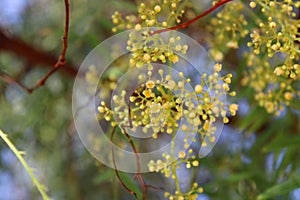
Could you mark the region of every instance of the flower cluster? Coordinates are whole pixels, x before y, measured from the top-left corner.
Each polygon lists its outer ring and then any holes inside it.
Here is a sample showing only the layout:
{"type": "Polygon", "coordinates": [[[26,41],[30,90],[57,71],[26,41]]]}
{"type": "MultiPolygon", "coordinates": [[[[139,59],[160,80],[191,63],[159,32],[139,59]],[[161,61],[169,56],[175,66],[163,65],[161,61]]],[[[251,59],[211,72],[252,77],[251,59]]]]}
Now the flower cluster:
{"type": "Polygon", "coordinates": [[[114,33],[120,30],[133,29],[140,30],[144,27],[163,27],[165,28],[174,25],[174,23],[180,23],[185,11],[184,9],[189,1],[175,0],[166,0],[162,1],[146,1],[145,3],[141,3],[138,7],[138,14],[134,15],[130,15],[123,17],[119,12],[115,12],[112,16],[112,22],[116,25],[112,30],[114,33]]]}
{"type": "Polygon", "coordinates": [[[141,67],[146,64],[152,62],[160,62],[165,63],[169,60],[173,63],[177,63],[179,59],[175,52],[179,52],[185,54],[189,46],[183,44],[179,44],[180,37],[172,37],[165,41],[161,34],[151,34],[152,27],[159,29],[168,27],[181,22],[180,20],[185,12],[184,9],[187,5],[188,1],[176,0],[165,0],[158,3],[160,1],[150,1],[140,4],[138,8],[138,15],[127,15],[124,20],[119,12],[115,12],[111,19],[116,26],[112,29],[114,33],[118,30],[132,29],[134,30],[129,36],[128,45],[127,49],[131,52],[130,67],[141,67]]]}
{"type": "Polygon", "coordinates": [[[184,194],[182,194],[177,190],[176,189],[175,194],[170,194],[169,192],[165,192],[164,196],[170,200],[187,200],[185,199],[192,200],[196,200],[198,198],[198,194],[201,193],[203,193],[203,188],[198,185],[196,182],[192,184],[191,190],[184,194]]]}
{"type": "Polygon", "coordinates": [[[131,52],[131,56],[130,63],[131,67],[141,67],[146,64],[150,64],[152,62],[160,62],[165,63],[169,60],[173,63],[177,63],[179,60],[177,53],[186,54],[188,47],[187,45],[183,45],[179,43],[181,39],[179,36],[175,37],[170,37],[167,41],[159,34],[150,35],[150,31],[143,31],[142,33],[139,31],[132,31],[129,36],[130,37],[127,43],[128,44],[127,49],[131,52]]]}
{"type": "Polygon", "coordinates": [[[250,34],[251,40],[247,45],[252,48],[252,53],[246,55],[248,62],[249,69],[243,81],[244,84],[249,84],[257,93],[255,97],[258,101],[260,105],[265,107],[268,113],[274,113],[278,115],[280,110],[283,110],[285,105],[289,105],[291,100],[297,95],[297,83],[299,83],[300,77],[300,67],[299,63],[300,56],[299,43],[300,39],[299,36],[300,20],[295,18],[296,14],[293,10],[300,7],[300,3],[289,0],[279,1],[273,1],[269,0],[265,1],[257,0],[250,3],[251,8],[259,10],[262,16],[258,21],[258,28],[256,29],[250,34]]]}
{"type": "Polygon", "coordinates": [[[255,100],[258,101],[259,105],[265,108],[268,113],[274,113],[275,115],[279,115],[280,111],[284,110],[284,106],[289,104],[293,97],[297,93],[293,87],[293,79],[284,79],[278,76],[273,72],[272,68],[271,63],[267,55],[263,57],[259,57],[252,54],[246,54],[247,61],[247,65],[249,69],[246,76],[242,79],[241,84],[245,86],[253,88],[255,92],[255,100]]]}
{"type": "MultiPolygon", "coordinates": [[[[300,7],[300,3],[293,3],[293,1],[287,0],[281,2],[277,1],[257,1],[261,7],[261,11],[267,19],[265,20],[263,19],[259,20],[258,26],[259,26],[258,30],[254,30],[250,35],[252,40],[247,44],[253,48],[253,52],[256,56],[261,53],[267,53],[269,57],[272,57],[278,53],[285,53],[285,58],[284,65],[287,67],[279,67],[277,75],[281,75],[286,76],[290,78],[295,79],[300,75],[296,73],[294,65],[291,63],[295,63],[294,60],[298,62],[300,52],[298,43],[300,40],[298,36],[299,34],[298,29],[300,26],[300,20],[295,19],[296,13],[292,11],[297,7],[300,7]],[[282,72],[279,70],[281,68],[282,72]]],[[[256,7],[256,3],[253,0],[249,5],[254,8],[256,7]]]]}
{"type": "MultiPolygon", "coordinates": [[[[235,92],[230,92],[231,73],[221,77],[219,73],[222,67],[221,63],[214,66],[214,73],[209,75],[205,73],[200,77],[201,84],[195,85],[193,91],[189,90],[190,78],[186,78],[182,72],[179,73],[180,80],[176,80],[169,74],[162,69],[159,69],[160,80],[152,77],[152,71],[150,70],[145,74],[140,74],[138,78],[143,82],[126,100],[126,90],[122,90],[120,96],[116,95],[112,97],[114,104],[113,110],[107,107],[103,101],[98,108],[99,112],[104,114],[103,118],[110,122],[114,117],[119,126],[126,126],[131,125],[131,128],[143,126],[143,132],[148,132],[149,127],[153,133],[153,138],[157,138],[157,132],[165,132],[169,134],[175,133],[179,125],[177,121],[184,117],[186,121],[180,128],[185,133],[193,132],[198,133],[203,137],[209,137],[212,142],[214,141],[213,133],[214,133],[213,123],[220,117],[222,118],[224,123],[228,123],[227,110],[233,117],[239,107],[235,104],[227,105],[222,101],[222,97],[227,94],[234,96],[235,92]]],[[[188,148],[188,138],[186,138],[186,148],[188,148]]],[[[203,145],[208,145],[204,143],[203,145]]]]}
{"type": "MultiPolygon", "coordinates": [[[[168,165],[167,163],[169,163],[173,161],[172,155],[166,154],[161,155],[163,156],[164,160],[151,161],[148,165],[151,172],[158,172],[163,173],[166,177],[170,177],[174,180],[176,181],[177,177],[176,175],[177,171],[175,171],[179,169],[183,166],[187,167],[185,168],[198,167],[199,165],[199,160],[193,155],[193,151],[192,149],[188,149],[185,153],[185,151],[180,151],[177,156],[179,159],[176,163],[172,165],[168,165]]],[[[203,192],[203,188],[201,187],[195,182],[187,193],[183,193],[177,188],[174,194],[168,193],[170,192],[165,192],[165,197],[171,200],[180,199],[197,199],[198,195],[198,194],[203,192]]]]}
{"type": "MultiPolygon", "coordinates": [[[[113,32],[128,29],[132,29],[127,42],[127,49],[130,53],[127,63],[128,68],[138,71],[147,65],[146,71],[142,71],[137,75],[138,83],[132,91],[125,85],[130,83],[122,83],[122,87],[127,89],[120,89],[120,92],[112,95],[111,105],[103,100],[97,108],[99,113],[99,120],[108,122],[113,127],[119,126],[122,133],[126,134],[131,131],[141,134],[150,134],[154,140],[159,140],[162,135],[171,138],[171,151],[163,154],[161,159],[151,160],[148,164],[149,171],[162,173],[167,178],[173,178],[177,189],[173,194],[166,192],[165,197],[171,199],[196,199],[199,193],[203,193],[203,188],[194,183],[189,192],[182,193],[179,186],[177,170],[183,167],[187,169],[199,166],[199,161],[190,146],[194,142],[199,142],[194,138],[200,138],[200,145],[205,146],[216,141],[216,126],[217,122],[229,123],[229,116],[235,116],[238,109],[238,104],[227,104],[224,98],[228,95],[235,96],[235,92],[230,90],[232,74],[221,76],[222,64],[215,64],[212,74],[204,73],[196,76],[184,68],[181,73],[172,71],[174,64],[181,64],[179,55],[183,55],[189,52],[188,45],[182,43],[182,39],[173,33],[163,34],[153,34],[153,30],[157,30],[173,26],[180,22],[189,1],[175,0],[166,0],[162,1],[148,1],[138,5],[138,15],[129,15],[124,18],[118,11],[112,17],[114,25],[113,32]],[[179,133],[183,138],[180,145],[174,138],[179,133]],[[163,67],[159,68],[155,64],[167,64],[167,69],[163,67]],[[184,149],[175,149],[182,144],[184,149]]],[[[239,38],[240,28],[245,25],[244,17],[239,17],[233,26],[233,19],[229,19],[225,22],[230,28],[226,31],[233,34],[233,40],[226,43],[232,49],[239,38]]],[[[234,8],[228,8],[226,18],[230,17],[229,13],[234,8]]],[[[242,33],[243,36],[248,33],[242,33]]]]}
{"type": "Polygon", "coordinates": [[[231,2],[230,4],[226,4],[221,11],[217,13],[216,17],[212,18],[207,26],[207,30],[213,35],[208,41],[211,46],[210,54],[216,61],[220,61],[224,58],[223,54],[226,50],[231,48],[236,50],[239,46],[239,43],[241,39],[246,37],[249,32],[246,27],[248,23],[247,22],[243,13],[242,12],[244,8],[244,3],[237,1],[235,2],[231,2]]]}
{"type": "MultiPolygon", "coordinates": [[[[214,124],[218,119],[222,119],[225,124],[229,122],[228,115],[234,116],[238,108],[238,104],[226,104],[222,99],[227,93],[235,97],[235,91],[230,92],[231,73],[221,77],[220,72],[222,68],[222,64],[215,64],[213,74],[202,74],[199,78],[199,83],[190,88],[191,81],[189,77],[182,72],[178,73],[179,78],[175,78],[169,74],[169,72],[162,69],[158,69],[159,78],[152,77],[152,70],[148,70],[147,74],[140,74],[138,78],[142,84],[131,94],[129,94],[123,89],[120,94],[112,97],[114,108],[109,108],[105,102],[101,102],[98,108],[99,114],[99,119],[104,119],[110,122],[112,126],[118,126],[123,127],[122,131],[128,128],[133,131],[139,128],[145,133],[152,133],[152,138],[157,139],[159,134],[168,134],[174,136],[179,133],[184,135],[183,143],[186,151],[181,151],[176,155],[172,155],[164,154],[162,160],[150,161],[148,166],[150,171],[161,172],[166,176],[177,180],[176,171],[183,164],[188,169],[192,167],[197,167],[199,163],[190,147],[190,141],[195,142],[194,137],[196,133],[201,138],[202,146],[210,145],[206,141],[213,143],[216,140],[215,135],[216,128],[214,124]],[[177,156],[179,160],[171,164],[170,160],[174,160],[177,156]],[[209,139],[204,141],[205,137],[209,139]],[[183,118],[183,123],[180,123],[183,118]]],[[[194,188],[188,193],[183,195],[180,191],[174,196],[168,193],[169,199],[178,198],[182,195],[185,196],[193,196],[198,189],[194,188]]],[[[176,152],[173,148],[172,152],[176,152]]]]}

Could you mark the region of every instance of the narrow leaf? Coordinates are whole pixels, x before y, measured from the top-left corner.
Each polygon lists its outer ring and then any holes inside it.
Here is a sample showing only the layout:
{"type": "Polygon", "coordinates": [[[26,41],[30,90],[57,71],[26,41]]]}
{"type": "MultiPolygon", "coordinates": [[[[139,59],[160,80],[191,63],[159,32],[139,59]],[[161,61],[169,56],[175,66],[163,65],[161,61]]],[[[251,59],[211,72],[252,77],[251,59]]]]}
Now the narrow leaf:
{"type": "Polygon", "coordinates": [[[281,195],[286,194],[295,189],[300,187],[300,177],[298,176],[296,177],[294,177],[280,184],[275,185],[269,188],[264,192],[257,197],[258,200],[263,200],[267,199],[281,195]]]}

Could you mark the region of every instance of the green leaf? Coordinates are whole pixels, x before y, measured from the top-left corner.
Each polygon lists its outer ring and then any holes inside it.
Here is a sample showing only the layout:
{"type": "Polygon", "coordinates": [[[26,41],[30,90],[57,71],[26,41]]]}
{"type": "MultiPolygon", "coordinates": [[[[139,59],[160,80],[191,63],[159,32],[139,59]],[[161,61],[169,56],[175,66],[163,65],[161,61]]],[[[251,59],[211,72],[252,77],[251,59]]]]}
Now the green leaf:
{"type": "Polygon", "coordinates": [[[278,134],[276,138],[270,143],[263,148],[263,152],[267,152],[265,153],[275,150],[281,150],[282,148],[289,147],[298,147],[300,142],[300,138],[299,136],[295,136],[287,135],[283,133],[279,134],[278,134]]]}
{"type": "Polygon", "coordinates": [[[300,176],[296,176],[298,177],[294,177],[280,184],[275,185],[269,188],[264,192],[259,195],[258,195],[257,199],[259,200],[263,200],[267,199],[281,195],[286,194],[295,189],[300,187],[300,176]]]}
{"type": "Polygon", "coordinates": [[[127,174],[123,172],[119,172],[119,174],[121,178],[125,185],[137,194],[137,197],[139,200],[142,199],[142,192],[135,182],[133,181],[132,177],[127,174]]]}

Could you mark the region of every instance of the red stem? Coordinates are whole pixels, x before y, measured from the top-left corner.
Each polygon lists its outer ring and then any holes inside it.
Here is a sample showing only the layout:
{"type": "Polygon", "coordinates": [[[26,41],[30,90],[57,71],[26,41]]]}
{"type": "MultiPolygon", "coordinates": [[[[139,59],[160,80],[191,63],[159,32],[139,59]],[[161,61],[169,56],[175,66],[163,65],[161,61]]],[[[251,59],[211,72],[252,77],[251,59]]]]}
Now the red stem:
{"type": "Polygon", "coordinates": [[[53,73],[57,71],[58,69],[66,64],[66,55],[68,44],[69,24],[69,17],[70,13],[69,8],[69,0],[64,0],[65,8],[65,25],[64,32],[62,40],[62,50],[60,55],[57,61],[49,71],[32,87],[27,87],[18,81],[10,77],[6,74],[2,72],[0,73],[0,77],[6,82],[11,84],[12,83],[16,84],[29,93],[31,93],[38,88],[42,86],[43,86],[53,73]]]}
{"type": "Polygon", "coordinates": [[[137,167],[137,171],[136,176],[142,188],[143,195],[142,198],[144,200],[146,199],[147,187],[140,172],[140,161],[137,150],[130,136],[125,129],[125,127],[122,127],[124,133],[130,143],[131,147],[133,150],[136,157],[137,167]]]}
{"type": "Polygon", "coordinates": [[[126,186],[126,185],[121,178],[119,174],[119,171],[117,169],[114,153],[113,142],[112,144],[114,134],[116,129],[116,127],[113,127],[113,129],[110,140],[110,144],[112,153],[113,165],[114,165],[115,173],[121,185],[129,192],[133,195],[134,195],[137,200],[137,196],[136,193],[126,186]]]}
{"type": "Polygon", "coordinates": [[[187,27],[188,26],[198,20],[207,15],[216,9],[224,4],[225,4],[233,0],[221,0],[212,7],[204,12],[198,16],[182,24],[168,28],[163,29],[159,30],[154,30],[156,31],[151,32],[151,34],[156,34],[165,32],[173,30],[175,30],[187,27]]]}
{"type": "Polygon", "coordinates": [[[65,19],[65,27],[64,34],[62,40],[62,50],[60,55],[59,58],[55,64],[46,75],[39,80],[33,87],[28,89],[27,91],[30,93],[37,89],[38,88],[44,85],[51,75],[58,70],[58,69],[66,64],[66,55],[68,44],[69,23],[69,1],[70,0],[64,0],[65,8],[65,14],[66,12],[65,19]]]}

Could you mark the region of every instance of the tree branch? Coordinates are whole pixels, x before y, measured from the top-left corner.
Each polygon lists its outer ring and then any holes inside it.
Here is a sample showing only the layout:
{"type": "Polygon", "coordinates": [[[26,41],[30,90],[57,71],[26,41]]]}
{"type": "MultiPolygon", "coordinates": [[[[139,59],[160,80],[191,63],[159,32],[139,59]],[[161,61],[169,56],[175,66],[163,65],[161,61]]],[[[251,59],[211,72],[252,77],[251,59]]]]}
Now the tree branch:
{"type": "Polygon", "coordinates": [[[63,67],[61,72],[74,76],[77,74],[77,70],[73,66],[66,63],[66,55],[68,44],[69,22],[69,0],[64,0],[65,8],[65,25],[64,32],[62,40],[62,50],[60,55],[58,59],[54,57],[40,51],[32,47],[21,40],[17,38],[11,38],[6,36],[4,32],[0,30],[0,49],[6,50],[25,57],[30,61],[34,63],[44,64],[47,65],[51,65],[52,67],[47,74],[43,77],[32,87],[27,87],[19,82],[10,77],[6,74],[0,71],[0,77],[8,83],[14,83],[18,85],[25,90],[30,93],[40,87],[44,85],[50,76],[60,68],[63,67]]]}
{"type": "Polygon", "coordinates": [[[128,187],[127,186],[123,181],[120,176],[119,173],[118,169],[117,169],[114,153],[113,143],[113,139],[116,129],[116,127],[113,127],[113,128],[110,139],[110,145],[112,153],[112,156],[114,168],[115,173],[121,185],[130,193],[137,199],[138,199],[137,196],[136,192],[135,192],[128,187]]]}
{"type": "Polygon", "coordinates": [[[177,29],[185,28],[191,24],[195,22],[205,16],[212,12],[216,9],[224,4],[228,3],[229,2],[233,0],[220,0],[220,1],[215,4],[215,5],[204,12],[198,16],[194,18],[193,19],[179,25],[168,28],[163,29],[154,31],[151,32],[152,35],[155,34],[166,32],[174,30],[179,30],[177,29]]]}
{"type": "MultiPolygon", "coordinates": [[[[42,67],[51,67],[57,62],[57,58],[53,56],[46,52],[42,51],[23,41],[19,38],[14,36],[8,36],[0,27],[0,51],[4,51],[15,54],[15,55],[24,57],[29,63],[33,63],[38,64],[42,67]]],[[[77,73],[77,67],[70,64],[66,63],[62,69],[60,71],[66,75],[74,77],[77,73]]]]}

